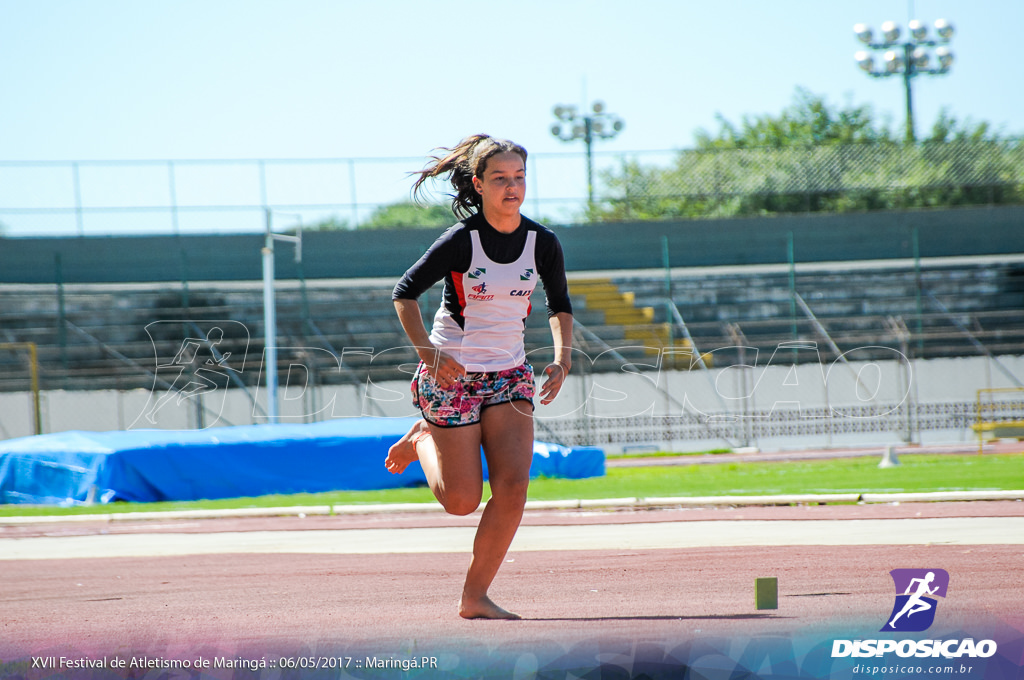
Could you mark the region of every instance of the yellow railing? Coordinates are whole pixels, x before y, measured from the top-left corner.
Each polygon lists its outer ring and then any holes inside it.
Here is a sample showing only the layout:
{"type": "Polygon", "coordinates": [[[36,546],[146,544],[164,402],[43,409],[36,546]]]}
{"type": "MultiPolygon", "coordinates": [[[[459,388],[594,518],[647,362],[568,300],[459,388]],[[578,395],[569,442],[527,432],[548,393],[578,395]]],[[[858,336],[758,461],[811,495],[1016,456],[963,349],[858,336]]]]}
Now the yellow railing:
{"type": "Polygon", "coordinates": [[[997,419],[993,417],[998,411],[1015,405],[1014,403],[996,399],[997,395],[1017,394],[1024,399],[1024,388],[985,388],[977,390],[976,421],[972,427],[978,435],[979,445],[979,454],[982,452],[986,434],[990,434],[992,438],[1009,437],[1024,438],[1024,420],[1018,419],[997,419]]]}
{"type": "Polygon", "coordinates": [[[39,380],[38,361],[38,352],[36,344],[31,342],[13,342],[11,343],[0,343],[0,350],[27,350],[29,355],[30,385],[33,397],[33,403],[35,434],[42,434],[39,380]]]}

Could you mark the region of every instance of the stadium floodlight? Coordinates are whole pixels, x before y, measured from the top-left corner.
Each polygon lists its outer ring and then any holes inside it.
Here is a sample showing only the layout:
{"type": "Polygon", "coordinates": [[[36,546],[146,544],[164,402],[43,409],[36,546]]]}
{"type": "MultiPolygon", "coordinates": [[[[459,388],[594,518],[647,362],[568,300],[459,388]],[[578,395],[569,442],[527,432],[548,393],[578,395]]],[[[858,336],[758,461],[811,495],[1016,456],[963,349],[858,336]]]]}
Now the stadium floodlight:
{"type": "Polygon", "coordinates": [[[874,72],[874,60],[870,53],[866,51],[859,51],[855,53],[855,59],[859,67],[869,73],[874,72]]]}
{"type": "Polygon", "coordinates": [[[921,22],[915,19],[910,21],[908,24],[908,30],[913,39],[918,42],[927,40],[927,27],[921,22]]]}
{"type": "Polygon", "coordinates": [[[887,21],[881,25],[881,40],[876,42],[871,27],[858,22],[853,28],[856,38],[870,49],[884,52],[881,66],[876,69],[874,61],[868,51],[860,50],[853,55],[857,66],[871,76],[878,78],[900,75],[904,82],[906,111],[906,140],[909,144],[915,141],[913,114],[912,79],[920,75],[944,75],[950,72],[954,59],[952,51],[945,45],[952,39],[954,32],[953,26],[945,19],[935,20],[934,26],[938,39],[932,39],[926,26],[916,19],[907,23],[908,39],[900,44],[901,29],[895,22],[887,21]]]}
{"type": "Polygon", "coordinates": [[[891,21],[886,21],[881,26],[881,30],[885,46],[897,43],[900,37],[901,30],[898,25],[891,21]]]}
{"type": "Polygon", "coordinates": [[[900,54],[893,50],[888,50],[883,56],[884,63],[886,72],[892,74],[899,73],[902,71],[904,64],[904,60],[900,54]]]}
{"type": "Polygon", "coordinates": [[[913,65],[916,70],[927,70],[929,67],[931,53],[921,47],[917,47],[913,52],[912,57],[913,61],[913,65]]]}
{"type": "Polygon", "coordinates": [[[939,19],[934,22],[934,24],[936,31],[943,42],[947,42],[952,39],[954,32],[953,26],[946,19],[939,19]]]}
{"type": "Polygon", "coordinates": [[[586,145],[587,166],[588,206],[593,205],[593,171],[592,146],[595,139],[610,139],[618,135],[624,128],[624,122],[616,115],[607,112],[604,102],[596,100],[590,105],[590,112],[581,114],[577,107],[569,105],[558,105],[553,108],[553,112],[558,121],[550,127],[552,135],[566,142],[582,139],[586,145]]]}

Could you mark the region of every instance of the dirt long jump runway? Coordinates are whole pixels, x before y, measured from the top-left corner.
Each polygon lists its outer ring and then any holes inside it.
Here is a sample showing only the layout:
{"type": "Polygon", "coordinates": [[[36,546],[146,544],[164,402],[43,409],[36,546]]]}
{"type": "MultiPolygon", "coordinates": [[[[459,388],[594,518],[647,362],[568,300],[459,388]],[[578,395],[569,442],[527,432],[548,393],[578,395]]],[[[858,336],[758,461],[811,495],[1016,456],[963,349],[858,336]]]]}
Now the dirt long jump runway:
{"type": "Polygon", "coordinates": [[[667,644],[715,636],[804,634],[839,627],[877,633],[893,605],[893,584],[887,573],[894,568],[942,568],[951,575],[948,597],[941,603],[944,629],[966,628],[980,620],[1024,635],[1024,502],[977,502],[705,509],[530,511],[491,591],[495,600],[524,616],[522,621],[464,621],[455,612],[477,517],[457,518],[441,514],[375,515],[3,525],[0,519],[0,660],[23,659],[38,655],[141,653],[167,657],[201,653],[238,655],[313,654],[450,657],[459,651],[565,649],[596,640],[618,640],[628,645],[667,644]],[[779,609],[756,610],[754,598],[755,577],[778,577],[779,609]]]}

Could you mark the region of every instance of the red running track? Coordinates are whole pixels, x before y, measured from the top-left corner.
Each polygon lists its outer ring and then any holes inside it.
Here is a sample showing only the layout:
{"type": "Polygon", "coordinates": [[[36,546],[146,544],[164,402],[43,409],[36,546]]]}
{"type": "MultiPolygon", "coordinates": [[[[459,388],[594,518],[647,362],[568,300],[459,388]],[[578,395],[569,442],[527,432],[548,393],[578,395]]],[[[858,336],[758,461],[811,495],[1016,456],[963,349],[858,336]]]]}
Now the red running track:
{"type": "MultiPolygon", "coordinates": [[[[455,611],[469,554],[243,554],[161,557],[0,561],[0,661],[34,656],[147,654],[153,657],[226,656],[253,658],[304,654],[392,658],[434,656],[455,669],[467,654],[531,655],[532,661],[597,641],[637,650],[644,645],[669,646],[717,637],[825,636],[830,629],[876,635],[893,605],[893,584],[887,573],[894,568],[943,568],[951,574],[949,596],[940,604],[944,631],[987,627],[1024,635],[1024,548],[1017,539],[1010,545],[808,546],[512,552],[491,588],[494,600],[524,616],[522,621],[464,621],[455,611]],[[779,579],[779,609],[758,611],[754,603],[754,578],[773,575],[779,579]]],[[[1021,517],[1024,502],[977,502],[871,505],[553,512],[527,512],[524,525],[755,519],[775,520],[902,519],[941,517],[1021,517]]],[[[143,532],[192,533],[472,525],[478,519],[419,514],[30,525],[0,527],[0,538],[143,532]]]]}

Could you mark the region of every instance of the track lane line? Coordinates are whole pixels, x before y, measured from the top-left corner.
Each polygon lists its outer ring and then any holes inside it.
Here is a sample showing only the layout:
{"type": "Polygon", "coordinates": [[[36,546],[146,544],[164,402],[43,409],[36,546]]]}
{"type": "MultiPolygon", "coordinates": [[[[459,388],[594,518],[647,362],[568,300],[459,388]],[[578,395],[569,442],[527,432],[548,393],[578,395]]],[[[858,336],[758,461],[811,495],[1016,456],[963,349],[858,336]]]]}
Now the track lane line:
{"type": "MultiPolygon", "coordinates": [[[[560,526],[521,526],[509,551],[642,549],[750,546],[871,545],[1024,545],[1024,517],[953,517],[909,519],[693,521],[560,526]]],[[[261,553],[361,554],[470,552],[476,528],[469,527],[222,532],[205,534],[164,533],[100,534],[81,536],[10,538],[0,539],[0,560],[15,560],[166,556],[212,554],[261,553]]]]}

